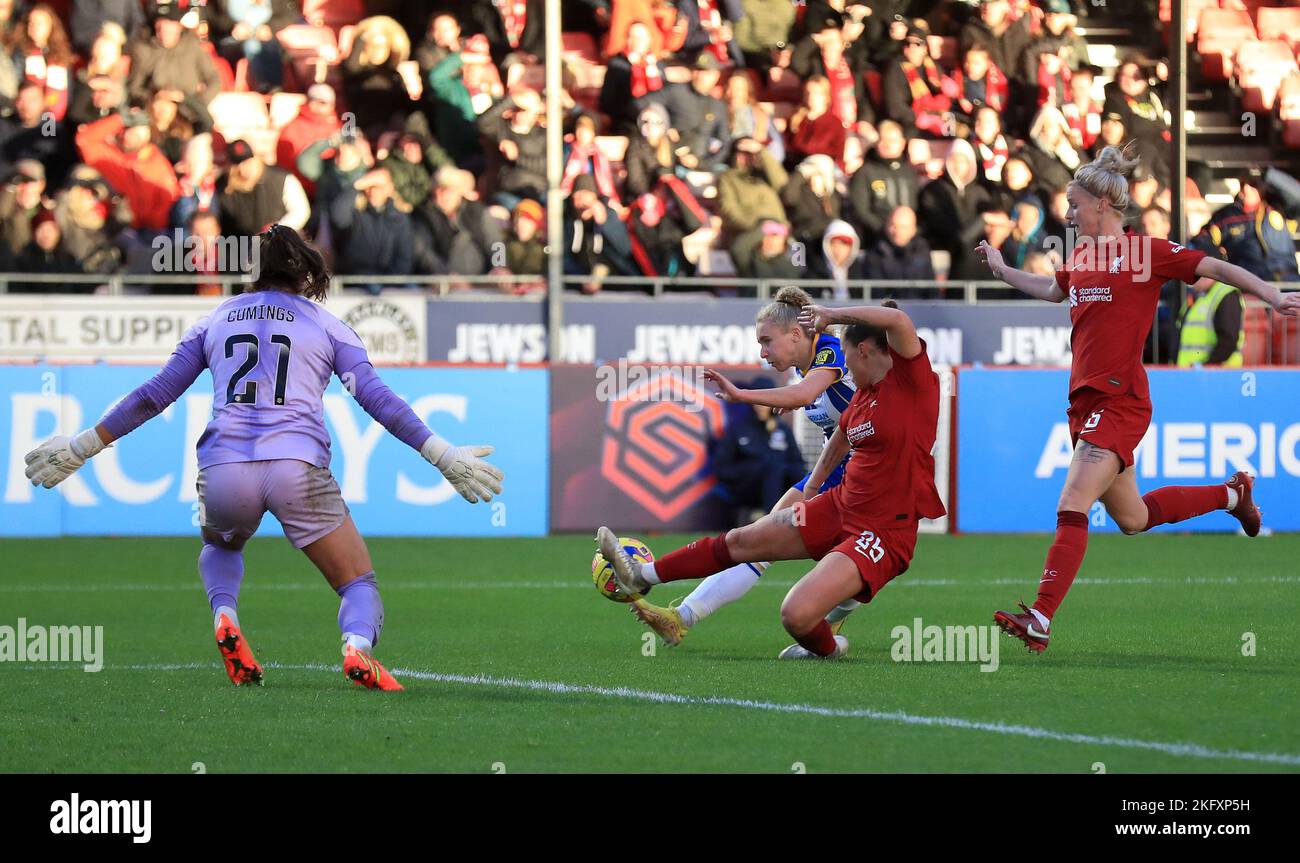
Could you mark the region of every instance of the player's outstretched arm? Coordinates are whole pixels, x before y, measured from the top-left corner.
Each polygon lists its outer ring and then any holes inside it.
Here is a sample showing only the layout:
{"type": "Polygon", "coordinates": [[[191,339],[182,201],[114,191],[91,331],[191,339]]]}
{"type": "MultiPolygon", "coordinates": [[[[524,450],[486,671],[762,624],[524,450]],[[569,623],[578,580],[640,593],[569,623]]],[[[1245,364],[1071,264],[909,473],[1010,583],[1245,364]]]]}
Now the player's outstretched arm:
{"type": "Polygon", "coordinates": [[[1207,277],[1233,286],[1260,299],[1282,315],[1295,316],[1300,313],[1300,292],[1283,293],[1278,288],[1239,266],[1208,256],[1199,261],[1195,271],[1197,276],[1207,277]]]}
{"type": "Polygon", "coordinates": [[[381,380],[369,362],[364,361],[339,375],[348,390],[367,413],[396,437],[417,451],[440,471],[457,492],[470,503],[487,502],[502,491],[503,474],[499,469],[482,459],[494,451],[494,447],[483,445],[454,447],[427,427],[414,411],[381,380]]]}
{"type": "Polygon", "coordinates": [[[706,369],[703,377],[718,387],[717,397],[725,401],[767,406],[775,409],[792,410],[811,404],[837,380],[838,376],[834,370],[825,367],[812,369],[804,379],[794,384],[765,389],[741,389],[715,369],[706,369]]]}
{"type": "Polygon", "coordinates": [[[847,454],[850,448],[848,439],[843,430],[837,427],[835,431],[824,446],[816,464],[807,481],[804,485],[808,491],[805,495],[810,497],[816,494],[829,477],[831,473],[847,454]]]}
{"type": "Polygon", "coordinates": [[[1006,264],[999,250],[991,246],[985,241],[981,241],[975,250],[977,254],[989,267],[992,275],[996,278],[1032,297],[1055,303],[1063,302],[1065,295],[1054,277],[1032,274],[1013,268],[1006,264]]]}
{"type": "Polygon", "coordinates": [[[798,323],[820,333],[832,324],[866,324],[884,329],[889,343],[893,350],[906,359],[911,359],[921,352],[922,346],[913,323],[908,315],[896,307],[884,306],[862,306],[842,308],[831,308],[809,304],[800,309],[798,323]]]}
{"type": "Polygon", "coordinates": [[[72,436],[55,436],[25,455],[25,474],[32,483],[47,488],[55,487],[115,440],[123,437],[164,410],[185,392],[205,367],[200,347],[202,329],[196,325],[186,336],[161,370],[153,377],[127,395],[95,426],[72,436]]]}

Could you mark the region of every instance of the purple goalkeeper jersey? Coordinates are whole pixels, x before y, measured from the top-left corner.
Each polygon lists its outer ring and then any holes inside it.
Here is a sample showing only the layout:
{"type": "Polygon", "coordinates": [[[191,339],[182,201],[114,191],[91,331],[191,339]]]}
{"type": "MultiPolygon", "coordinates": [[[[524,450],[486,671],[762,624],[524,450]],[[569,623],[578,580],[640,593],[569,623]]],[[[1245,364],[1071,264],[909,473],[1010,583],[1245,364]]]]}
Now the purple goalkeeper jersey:
{"type": "Polygon", "coordinates": [[[426,425],[375,374],[361,340],[353,330],[321,306],[297,294],[271,290],[237,295],[189,328],[165,367],[153,378],[121,401],[101,422],[116,437],[121,437],[180,397],[206,367],[213,376],[213,414],[196,448],[199,469],[226,463],[292,458],[325,468],[330,463],[330,439],[323,420],[323,395],[332,375],[337,373],[364,410],[400,439],[418,451],[430,434],[426,425]]]}

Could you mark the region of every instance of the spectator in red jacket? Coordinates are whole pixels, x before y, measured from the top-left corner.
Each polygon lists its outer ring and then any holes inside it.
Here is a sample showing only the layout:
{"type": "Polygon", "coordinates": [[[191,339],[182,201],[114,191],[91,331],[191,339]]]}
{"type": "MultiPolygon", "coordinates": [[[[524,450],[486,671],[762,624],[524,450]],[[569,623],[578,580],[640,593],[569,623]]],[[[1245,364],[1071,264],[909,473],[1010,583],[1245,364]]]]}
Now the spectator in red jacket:
{"type": "Polygon", "coordinates": [[[118,190],[127,198],[134,216],[133,228],[162,232],[167,226],[170,209],[180,195],[180,188],[172,165],[163,152],[150,141],[150,121],[147,113],[139,109],[132,109],[125,114],[115,114],[80,128],[75,138],[82,161],[99,171],[114,189],[118,190]]]}
{"type": "Polygon", "coordinates": [[[297,159],[307,148],[317,141],[328,138],[341,128],[341,123],[335,111],[335,91],[328,84],[316,83],[307,90],[307,100],[296,117],[282,129],[276,147],[276,163],[289,169],[300,181],[309,196],[314,196],[315,185],[297,170],[297,159]]]}
{"type": "Polygon", "coordinates": [[[910,27],[904,43],[902,56],[886,70],[883,80],[885,114],[902,125],[910,138],[923,131],[934,137],[951,137],[954,133],[952,108],[954,98],[958,93],[955,82],[942,73],[929,54],[926,30],[914,24],[910,27]]]}
{"type": "Polygon", "coordinates": [[[816,75],[805,81],[803,103],[790,120],[791,135],[789,142],[787,160],[796,164],[812,154],[823,154],[829,156],[842,166],[846,136],[846,129],[841,119],[832,109],[832,87],[827,77],[816,75]]]}

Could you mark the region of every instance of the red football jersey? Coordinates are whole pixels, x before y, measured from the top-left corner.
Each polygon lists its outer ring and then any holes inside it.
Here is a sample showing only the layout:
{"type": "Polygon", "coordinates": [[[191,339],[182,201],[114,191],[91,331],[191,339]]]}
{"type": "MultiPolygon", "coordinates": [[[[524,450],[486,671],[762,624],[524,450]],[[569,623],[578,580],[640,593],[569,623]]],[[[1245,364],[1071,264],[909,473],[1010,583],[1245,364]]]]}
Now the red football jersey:
{"type": "Polygon", "coordinates": [[[935,485],[935,461],[932,453],[937,433],[940,385],[923,345],[917,356],[907,360],[890,348],[894,366],[874,387],[860,384],[853,398],[841,415],[839,425],[853,447],[843,483],[831,492],[839,495],[845,529],[871,528],[881,530],[914,525],[918,517],[936,518],[946,514],[935,485]]]}
{"type": "Polygon", "coordinates": [[[1057,283],[1066,295],[1071,309],[1073,356],[1069,395],[1086,386],[1112,394],[1130,393],[1149,399],[1148,381],[1142,363],[1143,344],[1152,328],[1161,286],[1170,279],[1190,283],[1196,281],[1195,268],[1206,254],[1165,240],[1126,232],[1111,245],[1083,243],[1076,246],[1069,265],[1055,273],[1057,283]]]}

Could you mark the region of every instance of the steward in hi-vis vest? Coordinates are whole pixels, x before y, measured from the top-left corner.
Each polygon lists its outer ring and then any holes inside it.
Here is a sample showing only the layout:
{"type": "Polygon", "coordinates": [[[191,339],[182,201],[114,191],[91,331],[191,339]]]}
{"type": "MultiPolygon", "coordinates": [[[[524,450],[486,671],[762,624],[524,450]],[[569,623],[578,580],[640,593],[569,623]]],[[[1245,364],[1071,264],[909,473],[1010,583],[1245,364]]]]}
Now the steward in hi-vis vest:
{"type": "Polygon", "coordinates": [[[1186,310],[1182,319],[1177,365],[1181,367],[1196,365],[1219,365],[1227,367],[1239,367],[1243,364],[1244,329],[1242,325],[1243,305],[1240,290],[1221,282],[1214,282],[1210,289],[1197,297],[1186,310]]]}

